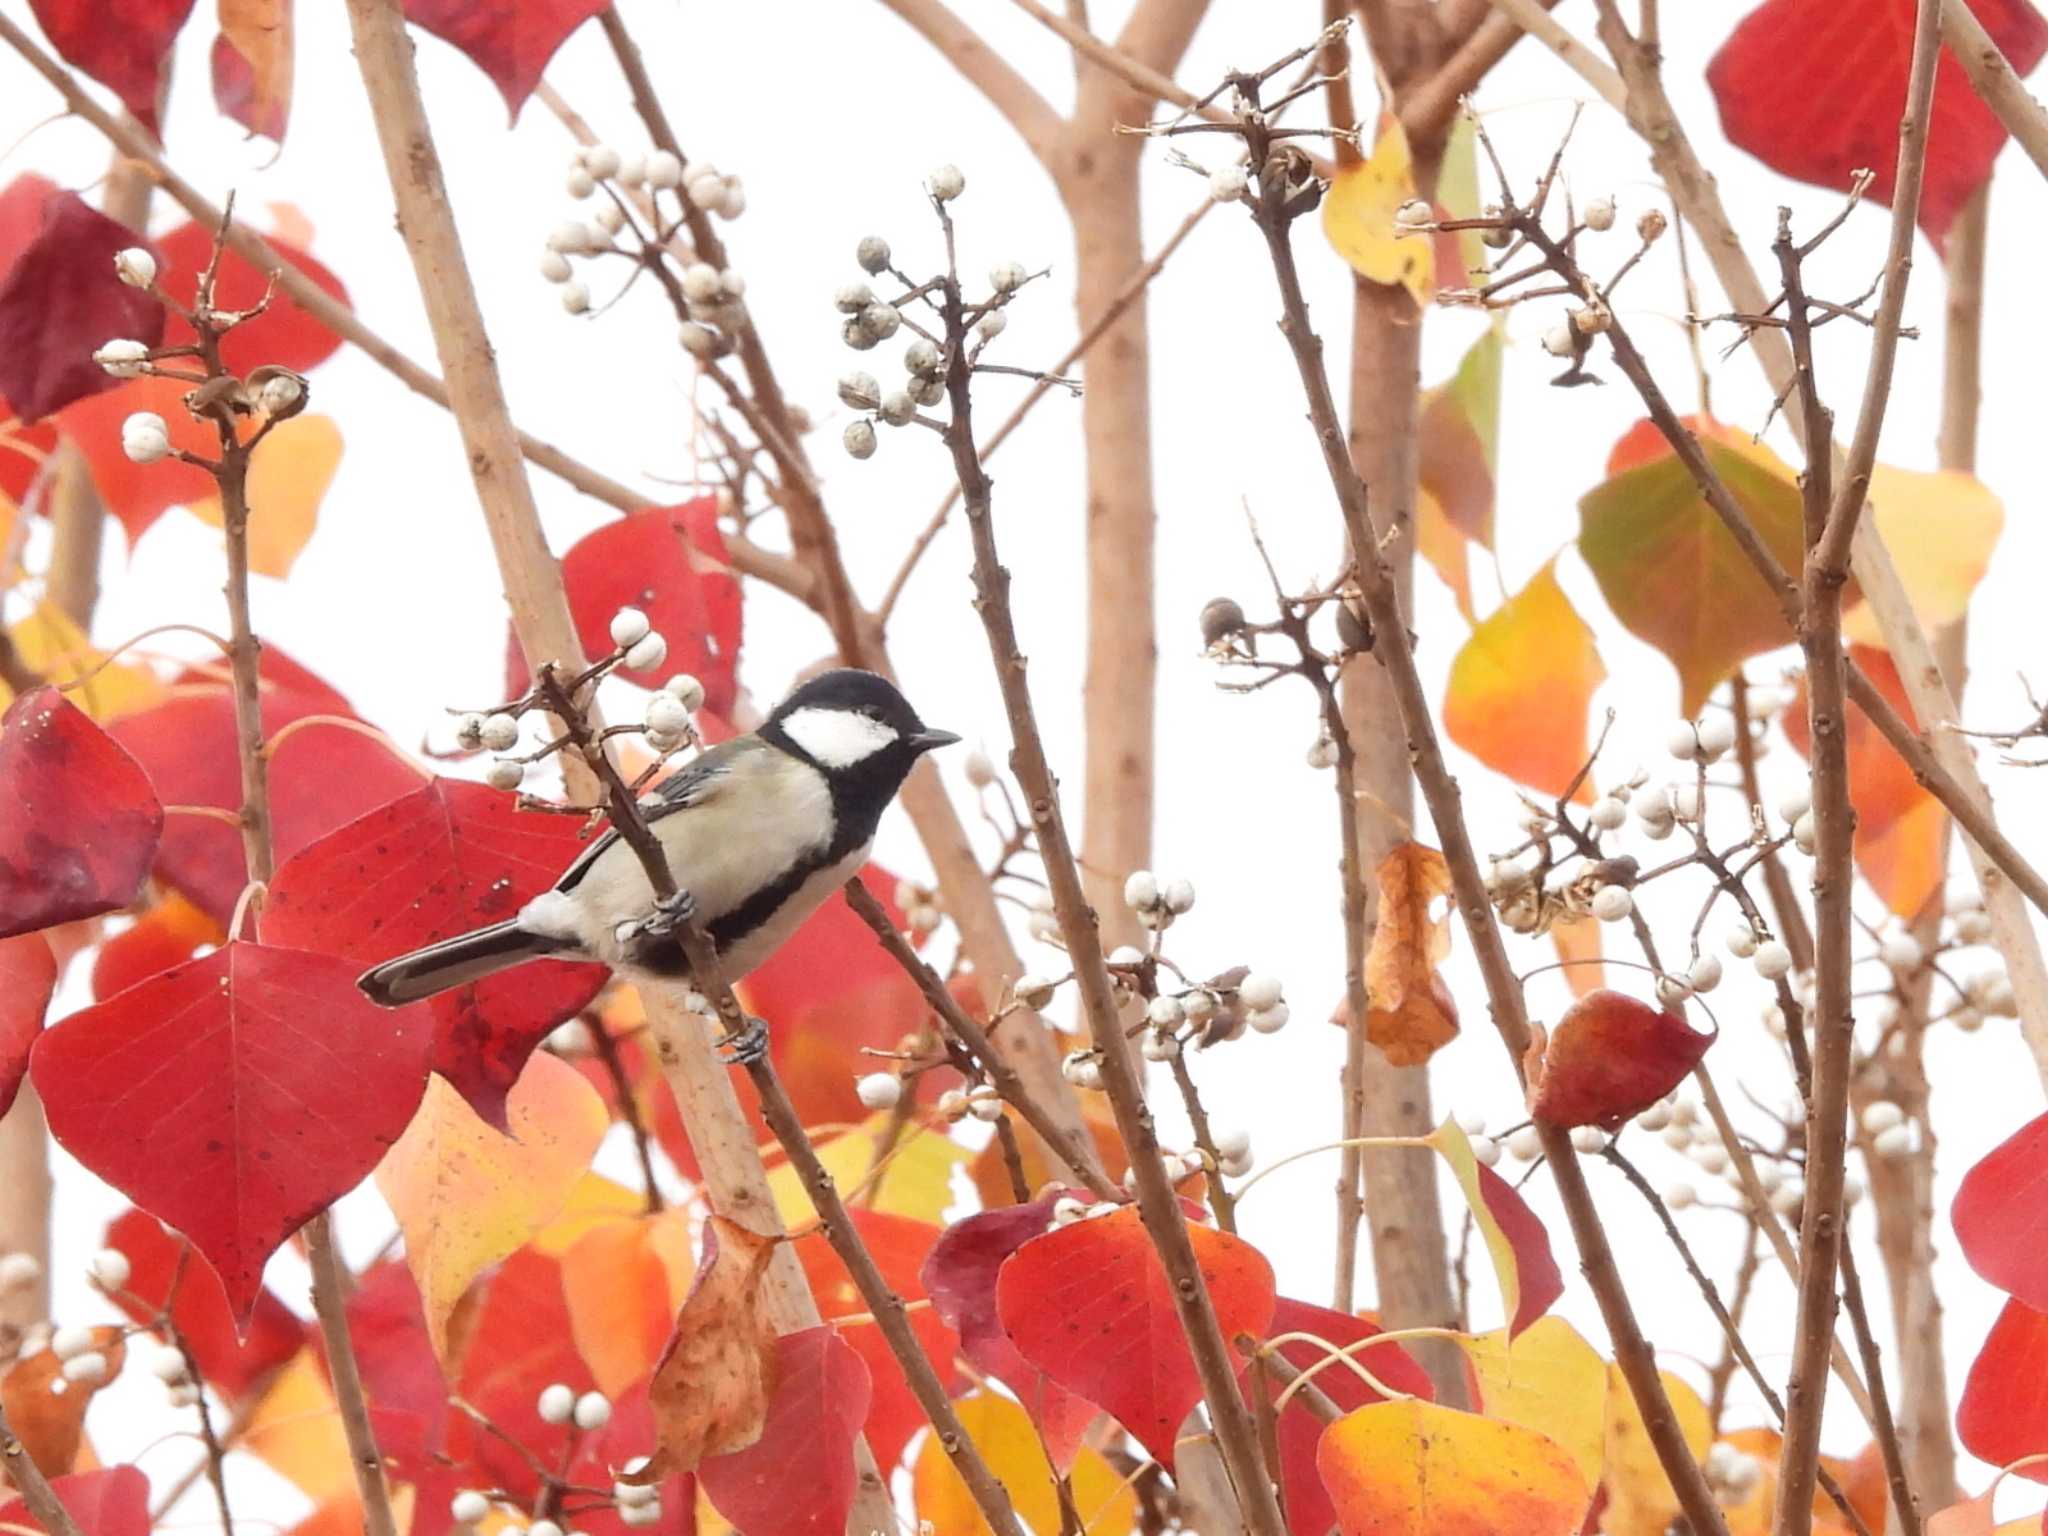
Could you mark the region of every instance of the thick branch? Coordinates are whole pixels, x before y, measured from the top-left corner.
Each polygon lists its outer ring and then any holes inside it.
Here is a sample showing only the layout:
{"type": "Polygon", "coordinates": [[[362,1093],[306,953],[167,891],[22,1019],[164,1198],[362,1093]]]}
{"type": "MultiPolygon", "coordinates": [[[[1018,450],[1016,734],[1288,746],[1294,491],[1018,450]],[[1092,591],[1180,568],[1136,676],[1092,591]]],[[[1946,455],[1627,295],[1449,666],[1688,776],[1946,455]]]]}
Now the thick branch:
{"type": "MultiPolygon", "coordinates": [[[[1485,982],[1494,1021],[1519,1075],[1531,1040],[1524,998],[1504,946],[1462,812],[1460,791],[1444,759],[1402,611],[1379,561],[1380,540],[1367,508],[1367,490],[1350,462],[1324,368],[1321,344],[1311,329],[1292,250],[1283,170],[1261,178],[1258,220],[1278,279],[1283,307],[1280,328],[1296,362],[1315,431],[1352,546],[1361,555],[1355,571],[1375,630],[1375,654],[1387,667],[1395,688],[1415,770],[1453,878],[1455,900],[1485,982]]],[[[1638,1324],[1568,1133],[1554,1126],[1538,1125],[1543,1147],[1580,1251],[1582,1268],[1608,1326],[1619,1366],[1644,1419],[1649,1439],[1697,1536],[1726,1536],[1726,1523],[1669,1405],[1652,1349],[1638,1324]]],[[[1254,125],[1250,127],[1254,163],[1273,168],[1254,125]]]]}
{"type": "Polygon", "coordinates": [[[932,46],[997,109],[1041,163],[1051,168],[1065,122],[1035,88],[940,0],[882,0],[885,5],[932,46]]]}
{"type": "Polygon", "coordinates": [[[1942,37],[1968,77],[1975,92],[1986,102],[2043,175],[2048,177],[2048,114],[2031,94],[1965,0],[1948,0],[1942,11],[1942,37]]]}

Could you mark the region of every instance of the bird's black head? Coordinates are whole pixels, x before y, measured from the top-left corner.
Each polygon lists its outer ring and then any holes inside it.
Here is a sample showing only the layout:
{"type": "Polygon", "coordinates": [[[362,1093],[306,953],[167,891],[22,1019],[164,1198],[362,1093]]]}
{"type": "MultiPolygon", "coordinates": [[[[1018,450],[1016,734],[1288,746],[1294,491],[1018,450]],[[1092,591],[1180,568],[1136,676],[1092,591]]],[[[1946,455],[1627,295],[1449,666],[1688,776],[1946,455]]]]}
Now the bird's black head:
{"type": "Polygon", "coordinates": [[[873,813],[865,819],[869,829],[919,757],[935,748],[958,741],[951,732],[927,728],[893,684],[879,675],[856,669],[835,669],[805,682],[778,705],[758,734],[769,742],[814,764],[834,783],[836,797],[853,802],[844,809],[873,813]]]}

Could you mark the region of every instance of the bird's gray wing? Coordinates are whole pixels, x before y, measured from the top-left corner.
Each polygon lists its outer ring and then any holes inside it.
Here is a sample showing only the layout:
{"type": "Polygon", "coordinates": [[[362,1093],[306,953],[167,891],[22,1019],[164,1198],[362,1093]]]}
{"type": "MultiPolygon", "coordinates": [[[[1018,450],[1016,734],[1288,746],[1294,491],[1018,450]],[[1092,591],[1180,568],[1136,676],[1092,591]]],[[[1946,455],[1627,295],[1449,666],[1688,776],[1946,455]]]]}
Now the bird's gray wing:
{"type": "MultiPolygon", "coordinates": [[[[642,803],[642,814],[650,825],[665,817],[707,802],[727,780],[734,762],[752,738],[739,737],[708,750],[656,786],[653,795],[642,803]]],[[[578,884],[594,862],[621,839],[617,830],[607,830],[563,872],[554,889],[566,892],[578,884]]]]}

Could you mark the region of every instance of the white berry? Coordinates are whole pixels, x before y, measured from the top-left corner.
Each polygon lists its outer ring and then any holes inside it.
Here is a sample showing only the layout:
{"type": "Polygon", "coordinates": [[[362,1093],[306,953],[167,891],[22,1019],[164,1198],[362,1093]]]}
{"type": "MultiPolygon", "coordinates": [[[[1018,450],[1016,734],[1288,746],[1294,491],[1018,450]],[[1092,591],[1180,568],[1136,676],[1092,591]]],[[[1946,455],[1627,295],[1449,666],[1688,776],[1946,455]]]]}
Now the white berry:
{"type": "Polygon", "coordinates": [[[1708,992],[1718,986],[1723,977],[1723,967],[1718,957],[1710,953],[1703,953],[1693,962],[1686,979],[1694,992],[1708,992]]]}
{"type": "Polygon", "coordinates": [[[677,156],[667,150],[656,150],[648,155],[644,163],[645,182],[651,187],[662,190],[673,189],[681,184],[683,173],[682,163],[677,156]]]}
{"type": "Polygon", "coordinates": [[[115,338],[104,343],[92,354],[93,360],[110,376],[124,379],[137,377],[141,375],[150,350],[144,342],[130,338],[115,338]]]}
{"type": "Polygon", "coordinates": [[[612,617],[609,627],[610,636],[615,646],[630,647],[650,632],[651,625],[647,616],[642,610],[632,607],[622,607],[612,617]]]}
{"type": "Polygon", "coordinates": [[[1755,955],[1760,942],[1754,928],[1745,920],[1730,928],[1724,939],[1725,946],[1729,953],[1737,958],[1748,959],[1755,955]]]}
{"type": "Polygon", "coordinates": [[[1574,1147],[1579,1153],[1589,1155],[1599,1153],[1607,1143],[1607,1138],[1598,1127],[1588,1125],[1574,1128],[1571,1133],[1571,1140],[1574,1147]]]}
{"type": "Polygon", "coordinates": [[[156,259],[149,250],[139,247],[128,247],[118,252],[115,257],[115,268],[120,281],[131,287],[146,289],[155,282],[158,271],[156,259]]]}
{"type": "Polygon", "coordinates": [[[591,295],[587,285],[579,281],[572,280],[563,284],[559,290],[559,300],[564,310],[571,315],[585,313],[590,307],[591,295]]]}
{"type": "Polygon", "coordinates": [[[647,671],[660,667],[667,657],[668,649],[665,637],[658,632],[650,632],[627,649],[622,663],[628,670],[647,671]]]}
{"type": "Polygon", "coordinates": [[[951,201],[963,194],[965,183],[964,173],[955,165],[945,164],[934,169],[926,178],[926,186],[932,197],[941,202],[951,201]]]}
{"type": "Polygon", "coordinates": [[[1735,728],[1732,716],[1716,714],[1702,719],[1696,727],[1701,758],[1711,763],[1733,748],[1735,741],[1735,728]]]}
{"type": "Polygon", "coordinates": [[[1533,1126],[1524,1125],[1506,1138],[1505,1145],[1509,1155],[1522,1162],[1534,1161],[1541,1153],[1541,1137],[1533,1126]]]}
{"type": "Polygon", "coordinates": [[[1613,226],[1616,216],[1615,205],[1611,197],[1600,197],[1589,202],[1583,210],[1583,222],[1588,229],[1597,232],[1604,232],[1613,226]]]}
{"type": "Polygon", "coordinates": [[[1788,974],[1792,968],[1792,959],[1789,949],[1781,942],[1774,940],[1758,944],[1752,962],[1759,975],[1768,980],[1775,980],[1788,974]]]}
{"type": "Polygon", "coordinates": [[[1271,1008],[1281,1003],[1283,993],[1282,984],[1277,977],[1267,974],[1253,974],[1245,978],[1240,984],[1238,991],[1240,1000],[1246,1008],[1255,1010],[1271,1008]]]}
{"type": "Polygon", "coordinates": [[[602,1393],[591,1391],[578,1396],[574,1403],[571,1416],[576,1427],[588,1431],[600,1429],[609,1422],[612,1410],[610,1402],[602,1393]]]}
{"type": "Polygon", "coordinates": [[[95,1348],[94,1330],[81,1325],[69,1325],[57,1329],[51,1334],[48,1347],[59,1360],[67,1360],[95,1348]]]}
{"type": "Polygon", "coordinates": [[[1866,1106],[1860,1118],[1860,1122],[1864,1130],[1873,1135],[1877,1135],[1903,1123],[1905,1116],[1903,1108],[1893,1100],[1873,1100],[1866,1106]]]}
{"type": "Polygon", "coordinates": [[[91,1350],[65,1358],[60,1371],[65,1379],[88,1385],[104,1382],[109,1374],[109,1363],[105,1354],[97,1350],[91,1350]]]}
{"type": "Polygon", "coordinates": [[[486,769],[485,780],[491,787],[506,791],[517,790],[524,781],[527,765],[511,759],[500,758],[494,760],[486,769]]]}
{"type": "Polygon", "coordinates": [[[130,414],[122,424],[122,445],[125,456],[139,465],[156,462],[168,456],[171,450],[167,426],[162,416],[152,412],[130,414]]]}
{"type": "Polygon", "coordinates": [[[464,1489],[457,1492],[450,1500],[450,1515],[460,1524],[474,1524],[489,1516],[491,1506],[488,1497],[481,1491],[474,1489],[464,1489]]]}
{"type": "Polygon", "coordinates": [[[1626,822],[1627,808],[1623,801],[1611,796],[1603,796],[1595,801],[1588,813],[1590,823],[1597,828],[1608,831],[1617,830],[1626,822]]]}
{"type": "Polygon", "coordinates": [[[1275,1033],[1285,1026],[1291,1016],[1287,1003],[1281,1002],[1267,1008],[1251,1010],[1246,1016],[1246,1022],[1254,1031],[1264,1034],[1275,1033]]]}
{"type": "Polygon", "coordinates": [[[1604,922],[1617,922],[1626,919],[1634,909],[1633,896],[1627,888],[1617,885],[1606,885],[1596,891],[1591,902],[1591,913],[1604,922]]]}
{"type": "Polygon", "coordinates": [[[1246,167],[1237,163],[1221,167],[1210,174],[1209,181],[1210,196],[1217,202],[1234,202],[1244,196],[1249,183],[1246,167]]]}
{"type": "Polygon", "coordinates": [[[1697,1201],[1697,1192],[1691,1184],[1683,1182],[1675,1182],[1664,1190],[1663,1199],[1666,1206],[1675,1211],[1684,1210],[1695,1205],[1697,1201]]]}
{"type": "Polygon", "coordinates": [[[1140,870],[1128,875],[1124,888],[1123,895],[1126,905],[1135,911],[1149,910],[1159,903],[1160,893],[1158,881],[1150,871],[1140,870]]]}
{"type": "Polygon", "coordinates": [[[849,422],[842,434],[843,445],[850,456],[858,460],[865,460],[874,454],[878,445],[878,439],[873,424],[864,419],[849,422]]]}
{"type": "Polygon", "coordinates": [[[104,1290],[111,1292],[118,1291],[126,1287],[132,1275],[132,1265],[127,1255],[116,1249],[109,1248],[98,1251],[90,1261],[89,1270],[94,1281],[104,1290]]]}
{"type": "Polygon", "coordinates": [[[1882,937],[1879,946],[1879,954],[1884,963],[1895,971],[1908,972],[1916,970],[1925,958],[1922,946],[1909,932],[1894,932],[1882,937]]]}
{"type": "Polygon", "coordinates": [[[480,730],[480,743],[487,749],[501,752],[509,749],[515,745],[519,736],[519,726],[516,718],[508,713],[498,712],[487,716],[482,722],[480,730]]]}

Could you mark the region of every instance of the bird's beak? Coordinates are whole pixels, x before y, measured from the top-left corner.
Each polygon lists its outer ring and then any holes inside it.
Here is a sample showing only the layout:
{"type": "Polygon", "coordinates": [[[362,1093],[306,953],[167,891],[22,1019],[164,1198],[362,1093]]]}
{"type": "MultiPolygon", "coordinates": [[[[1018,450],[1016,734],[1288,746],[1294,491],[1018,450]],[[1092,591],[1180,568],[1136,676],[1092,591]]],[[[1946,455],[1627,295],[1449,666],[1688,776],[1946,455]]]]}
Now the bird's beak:
{"type": "Polygon", "coordinates": [[[943,730],[927,728],[911,736],[908,740],[920,753],[958,743],[962,738],[956,734],[943,730]]]}

